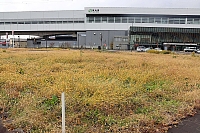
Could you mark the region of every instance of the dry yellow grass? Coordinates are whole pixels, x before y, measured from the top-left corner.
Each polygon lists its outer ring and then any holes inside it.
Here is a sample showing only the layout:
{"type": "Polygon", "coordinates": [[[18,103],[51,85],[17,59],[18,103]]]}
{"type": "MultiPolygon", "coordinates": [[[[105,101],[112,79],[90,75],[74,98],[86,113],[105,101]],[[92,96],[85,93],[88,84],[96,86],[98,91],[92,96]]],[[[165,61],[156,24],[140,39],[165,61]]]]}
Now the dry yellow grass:
{"type": "Polygon", "coordinates": [[[153,132],[157,131],[162,132],[167,131],[167,125],[185,116],[191,112],[195,105],[195,101],[199,99],[200,89],[199,76],[200,66],[200,57],[188,55],[172,55],[126,52],[116,52],[116,53],[92,51],[87,50],[83,51],[75,50],[62,50],[56,49],[48,51],[43,50],[11,49],[4,50],[0,49],[0,105],[9,111],[10,117],[14,121],[8,125],[11,128],[21,127],[27,132],[61,132],[61,113],[60,96],[63,91],[66,92],[66,126],[67,132],[146,132],[144,131],[153,132]]]}

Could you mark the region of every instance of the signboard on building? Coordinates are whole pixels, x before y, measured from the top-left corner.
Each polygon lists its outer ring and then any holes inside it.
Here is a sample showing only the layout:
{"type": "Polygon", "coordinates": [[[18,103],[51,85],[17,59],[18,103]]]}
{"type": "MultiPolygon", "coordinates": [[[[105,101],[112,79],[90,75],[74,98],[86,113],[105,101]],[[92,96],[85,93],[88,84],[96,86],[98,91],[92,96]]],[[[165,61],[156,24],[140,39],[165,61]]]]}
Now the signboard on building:
{"type": "Polygon", "coordinates": [[[96,9],[98,8],[94,9],[91,8],[87,10],[89,11],[87,12],[92,13],[99,13],[100,9],[96,9]]]}

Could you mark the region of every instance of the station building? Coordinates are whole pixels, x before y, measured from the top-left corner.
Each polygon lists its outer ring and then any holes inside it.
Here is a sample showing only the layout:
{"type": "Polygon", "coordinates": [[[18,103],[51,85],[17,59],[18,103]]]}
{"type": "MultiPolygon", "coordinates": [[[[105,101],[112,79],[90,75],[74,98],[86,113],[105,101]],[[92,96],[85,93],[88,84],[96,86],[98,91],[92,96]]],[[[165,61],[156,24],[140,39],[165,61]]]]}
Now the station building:
{"type": "Polygon", "coordinates": [[[185,46],[194,46],[199,47],[200,41],[200,14],[199,9],[191,8],[146,8],[124,7],[87,7],[82,10],[72,10],[50,11],[36,11],[14,12],[0,12],[0,35],[6,35],[6,33],[10,35],[13,33],[16,35],[36,35],[41,37],[39,38],[27,39],[27,47],[39,48],[42,47],[59,47],[82,48],[97,48],[99,47],[109,49],[122,49],[127,50],[142,45],[148,47],[161,47],[162,49],[171,50],[175,48],[182,51],[185,46]]]}

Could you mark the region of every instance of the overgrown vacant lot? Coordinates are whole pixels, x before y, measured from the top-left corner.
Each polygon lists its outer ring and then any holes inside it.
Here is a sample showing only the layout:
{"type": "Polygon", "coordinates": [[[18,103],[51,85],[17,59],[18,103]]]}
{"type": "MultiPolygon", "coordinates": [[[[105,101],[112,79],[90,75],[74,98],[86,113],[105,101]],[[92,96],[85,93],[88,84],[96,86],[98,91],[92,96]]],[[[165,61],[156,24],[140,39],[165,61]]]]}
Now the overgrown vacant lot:
{"type": "Polygon", "coordinates": [[[62,91],[66,93],[66,132],[135,132],[142,133],[147,132],[151,133],[160,132],[165,132],[169,125],[190,114],[195,106],[195,101],[199,100],[200,90],[200,57],[188,55],[172,55],[126,52],[118,52],[114,53],[93,51],[65,50],[38,51],[22,50],[16,50],[12,49],[4,50],[0,49],[0,107],[9,113],[9,119],[13,119],[12,123],[5,123],[10,129],[17,128],[21,128],[26,132],[61,132],[61,104],[60,99],[62,91]]]}

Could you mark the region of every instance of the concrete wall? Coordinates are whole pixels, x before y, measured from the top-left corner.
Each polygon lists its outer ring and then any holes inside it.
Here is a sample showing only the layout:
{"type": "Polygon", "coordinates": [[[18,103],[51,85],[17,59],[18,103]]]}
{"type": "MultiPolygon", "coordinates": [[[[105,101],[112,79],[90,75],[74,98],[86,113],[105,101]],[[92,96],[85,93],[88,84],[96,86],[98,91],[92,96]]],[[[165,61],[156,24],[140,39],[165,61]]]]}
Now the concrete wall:
{"type": "MultiPolygon", "coordinates": [[[[42,21],[84,21],[85,19],[85,15],[83,10],[66,10],[64,11],[35,11],[15,12],[0,12],[0,22],[23,22],[42,21]]],[[[58,31],[59,30],[77,30],[77,29],[81,30],[85,30],[85,24],[83,23],[70,23],[64,24],[60,23],[62,24],[4,24],[6,25],[2,24],[0,26],[0,31],[10,31],[14,30],[15,31],[49,31],[54,30],[58,31]]]]}
{"type": "Polygon", "coordinates": [[[129,46],[128,42],[114,42],[113,45],[113,49],[116,50],[130,50],[130,44],[129,46]]]}
{"type": "Polygon", "coordinates": [[[60,11],[31,11],[15,12],[0,12],[1,20],[12,20],[11,23],[14,20],[22,20],[20,21],[29,20],[41,20],[41,18],[46,20],[50,19],[49,20],[55,19],[56,20],[67,18],[84,18],[84,14],[83,10],[64,10],[60,11]]]}
{"type": "Polygon", "coordinates": [[[199,9],[197,8],[149,8],[133,7],[85,7],[85,13],[88,14],[133,14],[131,13],[138,14],[160,14],[181,15],[199,15],[199,9]],[[99,11],[88,11],[91,9],[97,10],[99,11]]]}
{"type": "Polygon", "coordinates": [[[86,32],[77,32],[77,47],[82,48],[90,48],[86,46],[86,32]]]}

